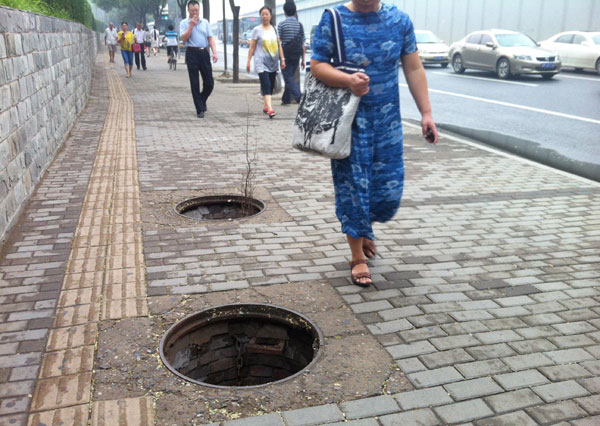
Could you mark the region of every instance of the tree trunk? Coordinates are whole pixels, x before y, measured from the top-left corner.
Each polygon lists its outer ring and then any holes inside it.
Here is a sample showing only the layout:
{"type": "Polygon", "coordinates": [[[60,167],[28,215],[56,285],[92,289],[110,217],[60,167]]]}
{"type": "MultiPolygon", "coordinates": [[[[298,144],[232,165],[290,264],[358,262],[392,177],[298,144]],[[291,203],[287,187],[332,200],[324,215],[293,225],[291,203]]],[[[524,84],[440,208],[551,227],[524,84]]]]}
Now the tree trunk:
{"type": "Polygon", "coordinates": [[[183,1],[177,0],[177,5],[179,6],[181,15],[181,19],[185,19],[186,17],[186,8],[187,8],[186,4],[187,4],[185,0],[183,1]]]}
{"type": "Polygon", "coordinates": [[[210,4],[209,0],[202,0],[203,15],[203,19],[205,19],[208,21],[210,21],[210,4]]]}
{"type": "Polygon", "coordinates": [[[240,6],[235,6],[235,0],[229,0],[230,6],[232,10],[233,14],[233,82],[238,84],[239,80],[239,18],[240,6]]]}
{"type": "Polygon", "coordinates": [[[270,8],[271,9],[273,13],[271,22],[274,27],[276,24],[276,0],[264,0],[264,5],[270,8]]]}

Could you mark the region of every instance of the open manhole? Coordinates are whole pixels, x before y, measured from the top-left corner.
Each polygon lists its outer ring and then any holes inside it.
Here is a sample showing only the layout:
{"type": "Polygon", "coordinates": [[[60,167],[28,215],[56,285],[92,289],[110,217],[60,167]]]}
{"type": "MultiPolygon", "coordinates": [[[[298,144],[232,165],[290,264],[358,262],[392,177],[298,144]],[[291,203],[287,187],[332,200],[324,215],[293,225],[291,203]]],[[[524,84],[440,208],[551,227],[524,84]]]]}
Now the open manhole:
{"type": "Polygon", "coordinates": [[[198,197],[186,200],[178,204],[175,208],[176,212],[183,216],[199,220],[226,220],[243,218],[253,216],[260,213],[265,209],[265,205],[262,201],[252,198],[235,195],[215,195],[198,197]]]}
{"type": "Polygon", "coordinates": [[[173,325],[162,337],[160,347],[160,355],[165,366],[175,374],[188,381],[212,387],[253,387],[275,383],[293,378],[305,371],[318,359],[323,342],[322,333],[308,318],[294,311],[268,304],[232,304],[209,308],[189,316],[173,325]]]}

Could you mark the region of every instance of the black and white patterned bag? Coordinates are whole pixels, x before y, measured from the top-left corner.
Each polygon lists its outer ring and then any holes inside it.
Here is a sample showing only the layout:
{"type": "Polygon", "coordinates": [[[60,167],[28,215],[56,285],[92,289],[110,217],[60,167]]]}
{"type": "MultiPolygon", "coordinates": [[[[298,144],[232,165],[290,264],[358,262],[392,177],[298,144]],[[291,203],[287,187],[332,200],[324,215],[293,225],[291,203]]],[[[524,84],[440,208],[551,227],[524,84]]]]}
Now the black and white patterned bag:
{"type": "MultiPolygon", "coordinates": [[[[351,153],[352,126],[358,105],[361,98],[353,93],[347,88],[332,87],[314,77],[307,67],[304,93],[300,102],[297,115],[294,122],[293,147],[299,150],[333,159],[340,159],[347,158],[351,153]]],[[[349,73],[364,72],[364,70],[349,64],[346,60],[340,13],[336,9],[324,11],[331,14],[335,51],[335,57],[332,65],[337,69],[349,73]]]]}

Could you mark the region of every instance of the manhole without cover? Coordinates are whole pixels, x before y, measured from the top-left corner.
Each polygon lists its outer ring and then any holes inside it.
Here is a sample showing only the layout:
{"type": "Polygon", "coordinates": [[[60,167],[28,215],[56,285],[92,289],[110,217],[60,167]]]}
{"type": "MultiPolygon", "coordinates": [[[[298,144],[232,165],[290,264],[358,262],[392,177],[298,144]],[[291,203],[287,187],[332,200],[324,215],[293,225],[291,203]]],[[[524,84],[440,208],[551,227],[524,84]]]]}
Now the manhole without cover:
{"type": "Polygon", "coordinates": [[[209,308],[189,316],[176,323],[164,334],[160,344],[160,356],[165,366],[173,373],[190,382],[217,388],[244,387],[257,387],[292,379],[310,368],[317,360],[324,341],[322,333],[308,318],[294,311],[268,304],[232,304],[209,308]]]}
{"type": "Polygon", "coordinates": [[[252,198],[235,195],[215,195],[198,197],[186,200],[176,205],[175,210],[178,214],[190,218],[200,220],[228,220],[237,219],[254,216],[260,213],[265,209],[265,205],[262,201],[252,198]]]}

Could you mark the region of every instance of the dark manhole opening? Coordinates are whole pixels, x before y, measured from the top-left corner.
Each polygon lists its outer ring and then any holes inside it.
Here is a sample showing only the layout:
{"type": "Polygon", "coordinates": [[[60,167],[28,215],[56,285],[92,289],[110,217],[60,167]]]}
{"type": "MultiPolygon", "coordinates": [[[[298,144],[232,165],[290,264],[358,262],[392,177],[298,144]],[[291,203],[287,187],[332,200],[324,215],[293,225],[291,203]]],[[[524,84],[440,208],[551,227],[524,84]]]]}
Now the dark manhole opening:
{"type": "Polygon", "coordinates": [[[189,316],[175,324],[166,332],[161,341],[160,352],[161,358],[166,367],[175,374],[188,381],[213,387],[248,387],[265,385],[293,378],[310,369],[311,365],[316,362],[323,344],[323,335],[313,322],[304,316],[294,311],[268,304],[232,304],[209,308],[189,316]]]}
{"type": "Polygon", "coordinates": [[[186,217],[201,220],[227,220],[238,219],[253,216],[262,212],[265,208],[265,204],[261,201],[253,198],[235,195],[216,195],[214,196],[205,196],[189,199],[179,203],[175,208],[177,213],[186,217]]]}

